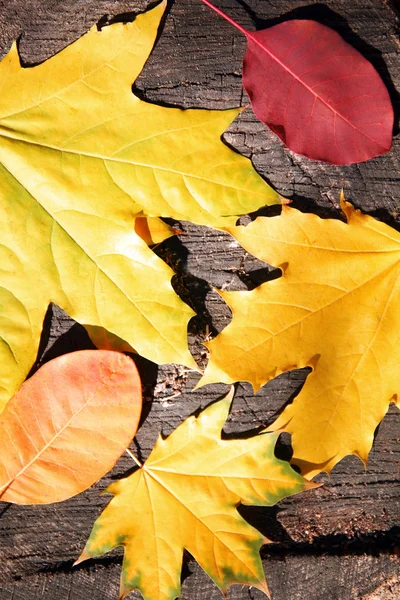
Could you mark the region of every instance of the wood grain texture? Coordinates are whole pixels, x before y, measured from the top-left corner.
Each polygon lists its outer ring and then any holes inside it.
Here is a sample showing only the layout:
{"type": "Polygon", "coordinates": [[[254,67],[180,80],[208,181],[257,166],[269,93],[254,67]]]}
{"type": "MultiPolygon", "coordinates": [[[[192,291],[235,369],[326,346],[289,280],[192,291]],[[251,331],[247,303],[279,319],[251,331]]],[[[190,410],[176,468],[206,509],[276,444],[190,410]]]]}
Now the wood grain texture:
{"type": "MultiPolygon", "coordinates": [[[[349,457],[336,466],[330,479],[321,475],[325,486],[285,501],[271,509],[246,509],[246,517],[277,543],[263,548],[262,554],[273,600],[394,600],[399,597],[400,496],[399,469],[400,413],[392,407],[380,426],[366,472],[357,458],[349,457]]],[[[224,136],[229,144],[252,159],[256,168],[280,193],[292,199],[296,207],[334,218],[339,216],[339,190],[344,187],[348,200],[399,229],[400,219],[400,137],[398,133],[400,67],[399,21],[394,2],[383,0],[332,0],[309,6],[308,0],[219,0],[218,5],[248,29],[266,27],[287,18],[315,18],[337,30],[373,63],[388,85],[398,118],[392,152],[366,163],[344,167],[325,165],[294,155],[246,109],[224,136]]],[[[38,508],[0,504],[0,600],[114,600],[118,595],[121,551],[72,569],[72,564],[82,550],[92,524],[109,497],[98,497],[107,484],[133,467],[131,459],[125,455],[106,478],[71,501],[38,508]]],[[[248,103],[241,87],[241,63],[246,40],[197,0],[177,0],[170,6],[161,37],[134,89],[146,100],[183,107],[226,108],[248,103]]],[[[174,283],[179,294],[199,312],[190,325],[189,340],[195,356],[204,363],[207,356],[200,342],[208,333],[215,334],[230,321],[230,312],[211,286],[234,290],[254,287],[271,276],[269,267],[243,252],[239,245],[220,232],[183,223],[178,226],[185,234],[162,245],[157,251],[177,272],[174,283]]],[[[97,21],[145,9],[147,0],[0,0],[0,53],[5,54],[12,40],[22,34],[19,45],[24,65],[39,63],[75,40],[97,21]]],[[[160,431],[169,434],[188,414],[224,394],[227,386],[210,386],[191,393],[198,376],[178,366],[169,365],[158,368],[144,360],[137,360],[145,385],[146,406],[143,424],[131,449],[143,459],[148,455],[160,431]]],[[[307,372],[295,370],[272,381],[254,397],[248,385],[239,385],[226,433],[230,435],[260,428],[275,415],[301,386],[307,372]]],[[[54,306],[47,315],[38,364],[64,352],[92,347],[85,331],[54,306]]],[[[222,596],[190,557],[184,567],[183,600],[214,600],[222,596]]],[[[255,590],[234,586],[227,596],[232,600],[261,599],[262,594],[255,590]]],[[[288,440],[283,439],[279,449],[282,458],[289,454],[288,440]]]]}

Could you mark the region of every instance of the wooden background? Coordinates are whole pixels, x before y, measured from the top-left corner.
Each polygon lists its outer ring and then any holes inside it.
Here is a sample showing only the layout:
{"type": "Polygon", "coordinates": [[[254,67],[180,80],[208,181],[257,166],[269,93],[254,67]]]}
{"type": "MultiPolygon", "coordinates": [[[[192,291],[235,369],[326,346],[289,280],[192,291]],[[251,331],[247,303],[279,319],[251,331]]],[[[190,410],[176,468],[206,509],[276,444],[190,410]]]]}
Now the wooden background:
{"type": "MultiPolygon", "coordinates": [[[[330,479],[321,474],[324,487],[284,501],[272,509],[242,509],[246,517],[277,543],[261,550],[273,600],[394,600],[400,598],[400,550],[399,413],[392,407],[378,430],[366,472],[356,457],[347,457],[334,470],[330,479]]],[[[396,125],[393,149],[386,155],[366,163],[345,167],[328,166],[291,154],[247,109],[224,136],[228,143],[252,159],[255,167],[281,194],[293,199],[295,207],[337,219],[340,187],[344,187],[348,200],[398,229],[400,225],[400,190],[399,81],[399,7],[391,0],[332,0],[314,4],[301,0],[218,0],[218,5],[248,29],[267,27],[290,17],[313,18],[333,27],[375,65],[389,88],[396,112],[396,125]]],[[[72,569],[72,564],[84,546],[92,524],[109,497],[98,497],[101,489],[132,467],[131,459],[124,455],[111,473],[90,490],[66,502],[43,507],[24,507],[0,503],[0,600],[117,600],[121,559],[120,550],[72,569]]],[[[180,107],[227,108],[247,103],[241,87],[241,62],[245,49],[245,38],[197,0],[178,0],[171,2],[161,37],[134,88],[146,100],[180,107]]],[[[178,225],[187,234],[164,244],[157,252],[177,271],[174,283],[179,294],[193,305],[199,316],[191,321],[189,337],[193,354],[203,361],[207,359],[200,343],[208,333],[214,334],[229,322],[230,313],[210,286],[238,289],[252,288],[268,278],[269,269],[234,245],[222,233],[186,223],[178,225]]],[[[24,66],[41,62],[85,33],[95,23],[120,15],[127,20],[147,7],[147,0],[0,0],[0,53],[5,54],[13,39],[21,35],[19,46],[24,66]]],[[[198,376],[174,365],[159,367],[139,359],[147,400],[141,429],[131,447],[142,459],[147,456],[160,430],[167,434],[190,413],[226,392],[226,386],[209,386],[194,393],[190,392],[198,376]]],[[[248,385],[239,385],[227,432],[254,430],[271,420],[300,387],[307,373],[295,370],[272,381],[254,397],[248,385]]],[[[38,363],[65,352],[92,346],[84,330],[55,307],[49,307],[38,363]]],[[[215,600],[221,594],[189,556],[183,568],[183,600],[215,600]]],[[[256,590],[234,585],[227,596],[232,600],[260,599],[264,596],[256,590]]],[[[282,456],[289,456],[288,440],[283,438],[279,451],[282,456]]]]}

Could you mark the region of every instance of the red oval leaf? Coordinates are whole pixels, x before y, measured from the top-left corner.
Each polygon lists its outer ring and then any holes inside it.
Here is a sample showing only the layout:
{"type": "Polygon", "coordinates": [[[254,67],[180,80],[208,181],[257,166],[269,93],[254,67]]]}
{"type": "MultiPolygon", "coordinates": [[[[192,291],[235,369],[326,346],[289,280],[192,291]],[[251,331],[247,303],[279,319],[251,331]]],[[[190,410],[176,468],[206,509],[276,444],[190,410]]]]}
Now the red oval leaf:
{"type": "Polygon", "coordinates": [[[108,472],[129,444],[137,429],[142,405],[140,380],[135,364],[129,357],[117,352],[87,350],[64,355],[47,363],[25,382],[9,402],[1,416],[0,431],[1,462],[0,467],[0,500],[22,504],[33,504],[59,502],[83,491],[108,472]]]}
{"type": "Polygon", "coordinates": [[[394,116],[389,94],[382,80],[374,68],[362,55],[343,40],[339,34],[325,26],[311,20],[291,20],[264,30],[249,32],[214,7],[208,0],[202,0],[247,36],[248,49],[243,62],[243,86],[248,94],[254,111],[258,119],[269,126],[292,151],[316,160],[337,164],[350,164],[364,161],[387,152],[391,147],[394,116]]]}

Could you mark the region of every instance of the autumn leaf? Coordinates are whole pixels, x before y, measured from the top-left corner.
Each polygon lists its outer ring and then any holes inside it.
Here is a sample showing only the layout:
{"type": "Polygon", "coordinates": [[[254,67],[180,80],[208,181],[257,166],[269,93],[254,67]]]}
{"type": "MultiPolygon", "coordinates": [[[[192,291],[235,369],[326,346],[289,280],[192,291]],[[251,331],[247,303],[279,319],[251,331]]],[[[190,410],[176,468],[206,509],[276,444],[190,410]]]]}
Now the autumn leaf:
{"type": "Polygon", "coordinates": [[[355,210],[342,197],[341,204],[349,223],[327,220],[284,206],[280,216],[272,218],[259,218],[246,227],[230,228],[231,232],[244,248],[261,259],[282,268],[282,276],[249,292],[219,292],[233,311],[233,322],[208,345],[211,357],[201,384],[245,380],[251,382],[255,390],[280,373],[294,368],[311,366],[313,370],[300,393],[270,427],[269,431],[287,431],[291,433],[294,452],[293,462],[309,477],[322,470],[329,472],[345,455],[354,454],[366,462],[373,440],[375,429],[385,414],[391,401],[397,401],[399,392],[400,332],[400,234],[389,226],[355,210]]]}
{"type": "Polygon", "coordinates": [[[209,406],[197,417],[191,416],[166,439],[160,436],[147,462],[135,473],[109,486],[105,492],[115,496],[97,520],[84,550],[77,562],[101,555],[120,545],[124,547],[124,560],[122,569],[120,598],[124,598],[134,589],[138,589],[146,600],[173,600],[180,595],[180,579],[183,550],[188,550],[223,592],[232,584],[240,583],[252,585],[269,594],[259,553],[261,545],[269,541],[241,517],[237,510],[239,503],[248,505],[271,506],[284,497],[315,486],[293,471],[288,463],[275,458],[274,451],[277,434],[262,434],[246,439],[221,439],[221,431],[227,418],[233,394],[233,389],[225,398],[209,406]]]}
{"type": "Polygon", "coordinates": [[[155,245],[160,243],[172,236],[177,234],[178,232],[158,218],[150,217],[147,218],[143,217],[135,217],[134,224],[135,232],[145,241],[147,245],[155,245]]]}
{"type": "MultiPolygon", "coordinates": [[[[250,162],[221,143],[220,136],[239,111],[180,110],[148,104],[132,94],[131,87],[151,51],[166,2],[137,17],[133,23],[117,23],[98,31],[95,26],[89,33],[54,57],[33,68],[21,68],[16,43],[0,64],[0,236],[0,356],[2,367],[0,375],[0,410],[23,381],[35,359],[44,316],[49,302],[55,302],[72,317],[84,325],[106,329],[140,354],[157,363],[175,362],[196,368],[187,346],[187,324],[194,312],[175,295],[170,282],[173,271],[147,247],[146,242],[154,240],[154,220],[148,233],[141,229],[136,218],[165,216],[218,226],[236,221],[233,216],[279,200],[279,196],[256,174],[250,162]]],[[[164,239],[167,233],[158,231],[156,239],[164,239]]]]}
{"type": "Polygon", "coordinates": [[[154,9],[137,17],[133,23],[116,23],[99,31],[94,26],[90,32],[55,56],[34,68],[25,69],[20,66],[16,43],[1,63],[2,91],[0,109],[1,141],[1,161],[12,177],[50,212],[78,210],[81,217],[92,215],[101,216],[112,207],[119,206],[118,216],[133,215],[170,217],[215,226],[234,224],[237,216],[269,202],[279,202],[279,195],[268,187],[251,167],[249,161],[221,143],[220,136],[241,110],[220,111],[171,109],[144,102],[131,92],[132,84],[141,71],[153,46],[159,23],[167,3],[163,2],[154,9]]]}
{"type": "Polygon", "coordinates": [[[21,504],[38,504],[58,502],[80,493],[106,474],[114,465],[135,434],[138,426],[142,403],[140,379],[135,364],[129,357],[116,352],[87,350],[64,355],[45,364],[31,378],[27,380],[8,403],[0,418],[0,443],[1,451],[0,474],[0,500],[21,504]]]}
{"type": "Polygon", "coordinates": [[[289,20],[264,30],[248,31],[233,20],[207,0],[201,0],[247,36],[248,49],[243,62],[243,84],[257,118],[269,126],[292,151],[313,159],[335,164],[348,164],[362,162],[389,151],[391,147],[394,116],[392,104],[387,90],[381,78],[372,65],[337,33],[328,27],[312,20],[289,20]]]}

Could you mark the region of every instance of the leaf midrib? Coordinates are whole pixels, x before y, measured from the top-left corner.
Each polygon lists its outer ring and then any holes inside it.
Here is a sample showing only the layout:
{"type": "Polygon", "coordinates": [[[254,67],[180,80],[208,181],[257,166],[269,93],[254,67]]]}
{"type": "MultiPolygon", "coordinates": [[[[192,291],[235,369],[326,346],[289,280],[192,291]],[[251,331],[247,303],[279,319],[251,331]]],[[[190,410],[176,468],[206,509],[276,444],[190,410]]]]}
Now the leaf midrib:
{"type": "Polygon", "coordinates": [[[73,414],[63,426],[43,447],[42,449],[38,451],[29,434],[23,425],[19,413],[15,413],[16,418],[21,426],[30,442],[32,443],[35,448],[36,452],[35,456],[16,474],[5,484],[2,487],[0,493],[0,500],[3,495],[17,479],[21,477],[31,465],[35,463],[44,454],[47,449],[51,447],[54,443],[64,432],[70,425],[75,418],[79,416],[82,411],[88,406],[97,395],[106,385],[106,383],[102,383],[100,387],[96,391],[91,394],[77,412],[73,414]]]}
{"type": "MultiPolygon", "coordinates": [[[[309,313],[295,322],[290,324],[279,331],[274,333],[267,338],[269,340],[281,335],[288,330],[302,323],[307,319],[315,315],[321,311],[329,308],[336,303],[342,301],[347,295],[359,290],[365,285],[367,285],[375,279],[382,276],[385,273],[396,267],[400,263],[400,259],[397,260],[371,277],[349,291],[347,291],[330,302],[314,311],[307,309],[309,313]]],[[[265,339],[235,356],[235,361],[239,360],[244,355],[253,351],[266,343],[266,339],[265,339]]],[[[262,287],[268,285],[268,282],[257,288],[258,290],[262,287]]],[[[276,302],[272,302],[269,304],[277,304],[276,302]]]]}
{"type": "MultiPolygon", "coordinates": [[[[213,537],[217,537],[219,541],[230,553],[235,555],[236,559],[248,569],[246,570],[250,570],[249,565],[239,558],[237,554],[222,540],[218,534],[219,532],[211,529],[206,522],[193,512],[170,488],[166,486],[162,479],[158,477],[154,474],[153,469],[147,469],[143,464],[143,473],[146,480],[146,475],[151,479],[152,479],[166,492],[173,497],[175,501],[192,515],[194,519],[201,522],[204,527],[208,530],[213,537]]],[[[220,571],[218,562],[214,556],[216,569],[220,576],[220,571]]],[[[251,524],[247,524],[252,531],[260,535],[257,529],[255,529],[251,524]]],[[[237,513],[239,519],[243,520],[240,514],[237,513]]],[[[257,576],[257,580],[261,582],[257,576]]],[[[148,492],[150,487],[149,485],[148,492]]]]}
{"type": "MultiPolygon", "coordinates": [[[[398,283],[400,275],[399,275],[394,283],[391,291],[385,303],[384,309],[382,312],[382,317],[377,327],[372,336],[368,345],[360,355],[356,365],[354,367],[351,374],[348,376],[347,381],[342,387],[341,393],[335,405],[331,415],[326,425],[323,429],[324,433],[327,428],[332,422],[341,404],[345,398],[347,388],[354,378],[356,373],[360,370],[362,364],[366,359],[367,354],[373,345],[377,337],[381,330],[385,315],[387,312],[395,292],[396,284],[398,283]]],[[[320,441],[316,447],[316,453],[318,452],[323,443],[324,436],[320,434],[320,441]]],[[[362,414],[362,402],[359,400],[360,417],[358,422],[363,423],[362,414]]]]}
{"type": "MultiPolygon", "coordinates": [[[[193,454],[189,447],[192,445],[192,440],[188,439],[183,446],[180,446],[178,451],[169,454],[154,462],[149,463],[151,456],[143,466],[145,471],[151,474],[154,470],[163,473],[175,474],[178,476],[194,478],[194,479],[198,477],[205,478],[210,477],[214,478],[233,479],[252,479],[266,481],[266,476],[254,477],[238,476],[233,474],[201,473],[197,470],[194,472],[178,472],[168,468],[154,466],[167,459],[171,460],[173,456],[178,453],[182,453],[185,448],[188,454],[193,454]]],[[[250,448],[246,451],[229,458],[224,464],[243,457],[249,454],[253,456],[255,451],[254,448],[250,448]]],[[[222,442],[222,447],[218,448],[221,451],[235,441],[229,441],[217,440],[222,442]]],[[[275,479],[268,478],[268,481],[272,481],[287,484],[287,480],[275,479]]],[[[223,465],[219,465],[220,468],[223,465]]]]}
{"type": "MultiPolygon", "coordinates": [[[[155,171],[161,171],[188,178],[197,180],[230,189],[239,192],[248,193],[247,189],[238,187],[227,183],[223,183],[201,176],[192,173],[188,173],[167,167],[160,166],[143,163],[136,161],[131,161],[108,156],[103,156],[99,154],[92,153],[85,151],[80,152],[71,149],[59,148],[50,144],[41,143],[33,140],[25,140],[13,135],[7,135],[4,130],[0,132],[0,137],[18,142],[18,143],[36,146],[43,149],[73,155],[100,160],[104,163],[109,162],[114,162],[118,164],[124,164],[136,167],[145,168],[155,171]]],[[[265,197],[265,192],[253,191],[251,195],[256,195],[261,197],[265,197]]],[[[2,163],[5,168],[11,173],[4,163],[2,163]]],[[[19,183],[26,189],[20,181],[19,183]]]]}

